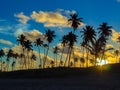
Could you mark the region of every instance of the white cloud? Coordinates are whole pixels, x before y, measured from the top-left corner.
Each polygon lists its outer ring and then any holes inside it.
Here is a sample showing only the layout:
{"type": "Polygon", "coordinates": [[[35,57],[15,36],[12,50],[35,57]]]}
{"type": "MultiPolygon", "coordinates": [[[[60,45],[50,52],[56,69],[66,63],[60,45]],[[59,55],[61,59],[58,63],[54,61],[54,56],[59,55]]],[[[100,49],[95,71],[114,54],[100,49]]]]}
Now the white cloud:
{"type": "Polygon", "coordinates": [[[22,34],[24,33],[22,32],[28,32],[29,30],[29,24],[24,24],[26,25],[22,24],[17,24],[16,26],[15,24],[14,30],[15,28],[14,34],[16,37],[22,34]]]}
{"type": "Polygon", "coordinates": [[[57,12],[45,12],[41,11],[38,13],[34,11],[33,11],[31,16],[33,20],[34,19],[36,22],[43,23],[44,23],[44,26],[47,27],[58,27],[56,26],[64,27],[68,27],[67,22],[68,18],[67,20],[67,17],[63,16],[61,13],[57,12]]]}
{"type": "Polygon", "coordinates": [[[1,39],[0,38],[0,43],[8,45],[13,45],[13,43],[7,40],[1,39]]]}
{"type": "Polygon", "coordinates": [[[26,37],[28,40],[34,41],[38,38],[42,38],[40,39],[44,40],[44,35],[38,30],[35,29],[29,32],[23,32],[23,33],[26,37]]]}
{"type": "Polygon", "coordinates": [[[117,0],[117,2],[120,2],[120,0],[117,0]]]}
{"type": "Polygon", "coordinates": [[[22,12],[18,14],[13,15],[18,18],[19,18],[18,21],[23,24],[25,24],[31,19],[27,16],[23,14],[25,13],[22,12]]]}
{"type": "Polygon", "coordinates": [[[118,37],[120,34],[120,32],[117,32],[117,31],[113,29],[112,31],[112,35],[111,40],[115,42],[116,42],[118,37]]]}

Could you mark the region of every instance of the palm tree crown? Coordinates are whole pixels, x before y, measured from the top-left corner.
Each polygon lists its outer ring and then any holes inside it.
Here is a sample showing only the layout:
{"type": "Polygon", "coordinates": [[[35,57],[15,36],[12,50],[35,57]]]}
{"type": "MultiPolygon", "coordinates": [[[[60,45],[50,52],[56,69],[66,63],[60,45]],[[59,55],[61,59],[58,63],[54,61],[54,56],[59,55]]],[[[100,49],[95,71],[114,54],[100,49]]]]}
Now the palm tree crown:
{"type": "Polygon", "coordinates": [[[51,43],[56,36],[54,31],[52,31],[49,29],[48,29],[45,34],[45,36],[47,39],[48,43],[51,43]]]}
{"type": "Polygon", "coordinates": [[[70,15],[70,17],[72,18],[68,19],[68,25],[69,23],[74,30],[75,31],[79,26],[80,24],[81,26],[82,18],[78,18],[78,14],[76,13],[70,15]]]}

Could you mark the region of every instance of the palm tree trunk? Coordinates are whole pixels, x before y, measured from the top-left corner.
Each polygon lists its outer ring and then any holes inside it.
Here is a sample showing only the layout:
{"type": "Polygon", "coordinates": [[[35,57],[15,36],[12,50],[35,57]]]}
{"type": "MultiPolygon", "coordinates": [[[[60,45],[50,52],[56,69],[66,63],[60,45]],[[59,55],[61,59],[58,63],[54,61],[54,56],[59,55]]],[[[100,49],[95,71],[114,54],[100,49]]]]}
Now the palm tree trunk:
{"type": "Polygon", "coordinates": [[[62,61],[62,59],[64,50],[64,46],[63,48],[60,59],[59,66],[60,68],[61,64],[60,62],[62,61]]]}
{"type": "Polygon", "coordinates": [[[45,66],[47,59],[49,47],[49,43],[48,42],[48,47],[45,58],[43,65],[43,68],[45,68],[45,66]]]}
{"type": "Polygon", "coordinates": [[[67,62],[67,61],[69,54],[70,50],[69,48],[67,54],[66,59],[64,64],[64,68],[65,66],[67,62]]]}
{"type": "Polygon", "coordinates": [[[38,45],[39,56],[40,64],[40,68],[42,68],[42,62],[40,54],[40,47],[38,45]]]}
{"type": "Polygon", "coordinates": [[[68,62],[68,67],[70,67],[70,62],[72,50],[72,48],[70,48],[70,52],[68,62]]]}

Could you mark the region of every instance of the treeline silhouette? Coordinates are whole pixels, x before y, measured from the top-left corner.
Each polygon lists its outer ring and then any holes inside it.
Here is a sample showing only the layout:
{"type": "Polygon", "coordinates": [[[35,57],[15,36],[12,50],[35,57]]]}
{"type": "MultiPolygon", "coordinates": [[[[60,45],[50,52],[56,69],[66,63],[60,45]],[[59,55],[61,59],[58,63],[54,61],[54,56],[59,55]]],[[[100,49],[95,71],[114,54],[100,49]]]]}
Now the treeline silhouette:
{"type": "MultiPolygon", "coordinates": [[[[114,50],[115,49],[113,48],[107,48],[106,46],[112,34],[112,26],[110,26],[105,22],[101,23],[97,29],[94,29],[94,27],[89,25],[84,26],[83,29],[80,30],[80,38],[82,38],[82,40],[78,40],[78,36],[75,33],[79,28],[83,22],[82,19],[83,18],[79,18],[77,13],[73,13],[75,14],[71,14],[69,20],[68,18],[68,23],[73,29],[74,30],[67,33],[69,34],[63,35],[63,36],[60,41],[61,45],[60,47],[59,46],[55,46],[53,49],[54,59],[50,60],[49,66],[48,63],[47,64],[49,52],[51,48],[50,45],[52,43],[56,36],[55,31],[49,29],[45,31],[45,33],[42,38],[40,37],[35,39],[37,40],[33,42],[32,41],[27,39],[27,37],[23,34],[19,35],[17,39],[18,45],[22,47],[21,48],[22,52],[18,53],[14,50],[10,49],[6,53],[2,48],[0,51],[0,59],[1,65],[0,63],[1,69],[1,71],[9,71],[29,69],[33,69],[37,68],[42,69],[46,68],[63,67],[76,67],[76,63],[80,62],[80,65],[78,65],[82,68],[85,67],[89,67],[89,63],[93,65],[91,66],[97,66],[98,64],[98,63],[97,59],[102,60],[106,60],[106,55],[104,54],[110,50],[113,50],[115,51],[115,56],[118,57],[119,55],[119,50],[114,50]],[[74,54],[75,50],[74,51],[74,47],[77,42],[78,45],[78,41],[80,41],[80,48],[82,48],[81,51],[83,55],[81,56],[76,57],[74,54]],[[33,45],[37,47],[38,49],[38,57],[34,52],[34,50],[33,45]],[[35,65],[34,61],[37,61],[37,56],[39,59],[39,64],[35,65]],[[45,49],[44,50],[43,56],[41,56],[41,49],[45,49]],[[19,68],[16,69],[16,65],[18,65],[19,63],[19,68]],[[60,56],[59,60],[58,58],[58,52],[60,56]],[[19,59],[20,62],[16,64],[16,63],[19,59]],[[64,53],[66,49],[67,48],[66,54],[64,53]],[[61,46],[63,48],[61,49],[60,49],[61,46]]],[[[119,58],[116,58],[116,63],[120,62],[119,61],[119,58]]],[[[118,36],[118,42],[120,42],[120,38],[118,36]]]]}

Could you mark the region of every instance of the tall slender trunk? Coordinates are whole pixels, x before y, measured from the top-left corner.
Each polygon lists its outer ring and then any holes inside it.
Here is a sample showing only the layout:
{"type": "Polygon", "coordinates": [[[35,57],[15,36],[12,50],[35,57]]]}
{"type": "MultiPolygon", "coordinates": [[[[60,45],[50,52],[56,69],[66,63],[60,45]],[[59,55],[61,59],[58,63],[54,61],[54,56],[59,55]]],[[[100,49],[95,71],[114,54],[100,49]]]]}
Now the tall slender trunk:
{"type": "Polygon", "coordinates": [[[87,53],[86,60],[86,67],[88,67],[88,58],[89,52],[86,48],[86,55],[87,53]]]}
{"type": "Polygon", "coordinates": [[[49,42],[48,44],[48,48],[46,53],[45,60],[43,66],[44,69],[46,64],[48,54],[49,46],[49,42]]]}
{"type": "Polygon", "coordinates": [[[42,62],[40,54],[40,47],[38,46],[39,57],[40,63],[40,68],[42,68],[42,62]]]}
{"type": "Polygon", "coordinates": [[[60,68],[61,64],[62,58],[64,50],[64,46],[63,48],[60,59],[59,66],[60,68]]]}
{"type": "Polygon", "coordinates": [[[1,72],[2,70],[3,64],[2,59],[3,58],[0,58],[1,60],[1,72]]]}
{"type": "Polygon", "coordinates": [[[70,51],[70,50],[69,48],[67,54],[66,59],[64,65],[65,68],[67,61],[70,51]]]}
{"type": "Polygon", "coordinates": [[[70,67],[70,62],[72,50],[72,48],[70,48],[70,52],[68,62],[68,67],[70,67]]]}

